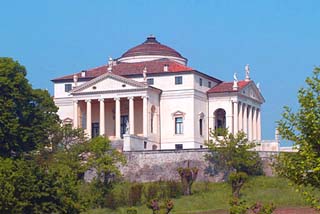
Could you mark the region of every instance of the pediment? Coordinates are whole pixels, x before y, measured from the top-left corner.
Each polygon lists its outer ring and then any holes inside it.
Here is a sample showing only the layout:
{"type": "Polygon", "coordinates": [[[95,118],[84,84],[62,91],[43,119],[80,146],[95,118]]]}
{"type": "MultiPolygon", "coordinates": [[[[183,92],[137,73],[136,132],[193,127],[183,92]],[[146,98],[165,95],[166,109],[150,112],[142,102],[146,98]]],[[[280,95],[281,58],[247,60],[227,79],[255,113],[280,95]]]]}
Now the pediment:
{"type": "Polygon", "coordinates": [[[254,82],[252,82],[245,87],[238,92],[243,96],[256,100],[261,103],[264,103],[265,101],[265,100],[262,95],[260,91],[254,82]]]}
{"type": "Polygon", "coordinates": [[[127,78],[117,75],[110,73],[106,73],[94,79],[93,79],[82,85],[73,89],[71,92],[72,94],[83,93],[92,93],[102,91],[119,91],[124,90],[147,88],[147,85],[127,78]]]}

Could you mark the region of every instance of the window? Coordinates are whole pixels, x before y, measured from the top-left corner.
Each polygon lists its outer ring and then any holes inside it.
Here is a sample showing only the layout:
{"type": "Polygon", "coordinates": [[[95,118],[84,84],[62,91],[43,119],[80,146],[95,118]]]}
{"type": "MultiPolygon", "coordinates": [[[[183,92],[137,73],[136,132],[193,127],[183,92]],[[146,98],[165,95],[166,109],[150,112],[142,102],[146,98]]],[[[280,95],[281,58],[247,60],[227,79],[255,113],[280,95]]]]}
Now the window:
{"type": "Polygon", "coordinates": [[[144,149],[147,149],[147,143],[148,142],[144,141],[144,149]]]}
{"type": "Polygon", "coordinates": [[[153,78],[149,78],[148,80],[147,78],[147,84],[149,85],[153,85],[154,83],[154,79],[153,78]]]}
{"type": "Polygon", "coordinates": [[[72,90],[72,84],[65,84],[65,92],[68,92],[72,90]]]}
{"type": "Polygon", "coordinates": [[[181,117],[176,117],[175,120],[175,134],[183,134],[183,118],[181,117]]]}
{"type": "Polygon", "coordinates": [[[180,150],[183,149],[183,144],[175,144],[175,148],[176,150],[180,150]]]}
{"type": "Polygon", "coordinates": [[[179,85],[182,84],[183,80],[182,82],[182,76],[176,76],[175,79],[175,85],[179,85]]]}
{"type": "Polygon", "coordinates": [[[200,134],[202,137],[203,133],[203,119],[199,119],[199,128],[200,134]]]}
{"type": "Polygon", "coordinates": [[[199,85],[202,86],[203,84],[202,78],[199,78],[199,85]]]}
{"type": "Polygon", "coordinates": [[[212,86],[211,87],[211,83],[212,82],[208,81],[208,87],[211,88],[212,86]]]}
{"type": "Polygon", "coordinates": [[[92,138],[100,136],[99,135],[99,131],[100,127],[99,129],[99,123],[92,123],[92,138]]]}

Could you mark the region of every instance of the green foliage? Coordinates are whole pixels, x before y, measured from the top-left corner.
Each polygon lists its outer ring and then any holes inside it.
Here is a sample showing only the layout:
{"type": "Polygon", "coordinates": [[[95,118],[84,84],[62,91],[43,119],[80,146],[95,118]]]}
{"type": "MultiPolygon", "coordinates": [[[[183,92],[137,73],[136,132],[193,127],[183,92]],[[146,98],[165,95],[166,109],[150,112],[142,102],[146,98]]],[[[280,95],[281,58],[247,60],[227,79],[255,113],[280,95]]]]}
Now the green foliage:
{"type": "Polygon", "coordinates": [[[248,141],[244,132],[239,132],[235,135],[228,133],[228,129],[221,129],[218,133],[213,131],[209,135],[214,139],[207,144],[207,145],[211,153],[205,157],[209,162],[214,164],[215,172],[222,171],[228,174],[233,171],[240,172],[244,172],[250,175],[262,175],[262,163],[258,153],[254,151],[249,151],[256,146],[256,144],[248,141]]]}
{"type": "Polygon", "coordinates": [[[194,167],[193,168],[187,167],[185,168],[179,167],[177,170],[181,178],[181,181],[183,189],[183,194],[186,195],[191,195],[192,193],[191,188],[193,183],[196,179],[198,174],[198,168],[194,167]]]}
{"type": "Polygon", "coordinates": [[[229,176],[229,181],[231,184],[233,197],[238,198],[239,198],[240,194],[240,191],[245,182],[248,180],[248,175],[244,172],[231,172],[229,176]]]}
{"type": "Polygon", "coordinates": [[[230,205],[230,214],[246,214],[248,209],[248,207],[245,201],[243,200],[238,199],[240,198],[234,197],[236,198],[232,198],[229,203],[230,205]]]}
{"type": "Polygon", "coordinates": [[[48,92],[44,90],[33,89],[26,78],[26,69],[16,61],[14,61],[10,58],[0,58],[0,132],[0,156],[5,157],[19,156],[25,152],[31,151],[39,147],[47,146],[50,142],[49,137],[54,130],[58,127],[58,123],[59,119],[56,113],[58,110],[48,92]]]}
{"type": "Polygon", "coordinates": [[[273,212],[276,208],[276,206],[272,203],[266,204],[262,204],[261,202],[257,202],[248,209],[250,210],[249,213],[252,214],[272,214],[273,212]]]}
{"type": "Polygon", "coordinates": [[[173,208],[174,206],[174,204],[172,200],[165,200],[162,202],[161,202],[157,199],[151,199],[146,205],[148,208],[152,210],[153,214],[160,214],[164,213],[165,214],[169,214],[173,208]]]}
{"type": "Polygon", "coordinates": [[[127,210],[127,214],[137,214],[138,212],[136,208],[128,208],[127,210]]]}
{"type": "Polygon", "coordinates": [[[141,204],[143,189],[143,185],[139,183],[135,183],[130,187],[129,196],[129,205],[132,206],[140,205],[141,204]]]}
{"type": "Polygon", "coordinates": [[[81,209],[81,205],[76,202],[77,195],[73,185],[69,185],[73,181],[67,177],[60,176],[54,171],[41,169],[31,160],[20,160],[4,159],[0,158],[0,184],[2,191],[0,195],[0,213],[78,213],[81,209]]]}
{"type": "MultiPolygon", "coordinates": [[[[276,170],[278,174],[287,178],[299,186],[310,186],[316,189],[320,190],[320,81],[319,76],[320,72],[320,68],[315,68],[312,77],[308,77],[306,80],[307,85],[306,88],[301,88],[298,93],[299,109],[295,114],[289,107],[285,107],[282,115],[282,119],[278,122],[278,129],[282,138],[293,142],[298,151],[297,153],[281,154],[278,158],[277,164],[275,166],[276,170]]],[[[320,204],[319,199],[312,200],[310,197],[311,195],[306,192],[305,194],[308,195],[309,200],[316,201],[318,202],[313,204],[316,208],[320,209],[320,204]]]]}

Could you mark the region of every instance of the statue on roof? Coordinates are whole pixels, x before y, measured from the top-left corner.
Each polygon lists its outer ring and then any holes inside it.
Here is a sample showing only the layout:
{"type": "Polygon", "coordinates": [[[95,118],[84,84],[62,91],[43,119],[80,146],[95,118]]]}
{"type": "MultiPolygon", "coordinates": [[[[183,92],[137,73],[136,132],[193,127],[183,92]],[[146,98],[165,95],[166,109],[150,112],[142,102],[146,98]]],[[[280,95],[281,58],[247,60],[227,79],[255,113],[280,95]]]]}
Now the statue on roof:
{"type": "Polygon", "coordinates": [[[147,70],[146,65],[143,70],[143,79],[146,83],[147,74],[147,70]]]}
{"type": "Polygon", "coordinates": [[[249,64],[246,64],[245,67],[246,76],[245,80],[248,81],[250,80],[250,69],[249,64]]]}
{"type": "Polygon", "coordinates": [[[234,82],[238,82],[237,73],[235,72],[233,76],[234,80],[234,82]]]}

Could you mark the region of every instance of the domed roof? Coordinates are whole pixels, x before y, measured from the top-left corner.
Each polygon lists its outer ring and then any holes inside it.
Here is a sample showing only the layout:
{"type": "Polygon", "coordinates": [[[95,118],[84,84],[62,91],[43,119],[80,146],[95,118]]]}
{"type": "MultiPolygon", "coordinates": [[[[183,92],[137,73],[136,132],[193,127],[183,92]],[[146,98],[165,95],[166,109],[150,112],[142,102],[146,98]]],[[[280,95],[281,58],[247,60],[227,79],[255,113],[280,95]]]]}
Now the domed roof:
{"type": "Polygon", "coordinates": [[[121,58],[129,57],[142,56],[152,55],[169,56],[174,57],[183,58],[180,53],[179,53],[175,50],[167,46],[161,44],[156,40],[155,36],[151,35],[152,36],[147,37],[146,41],[143,43],[130,49],[121,56],[121,58]]]}

